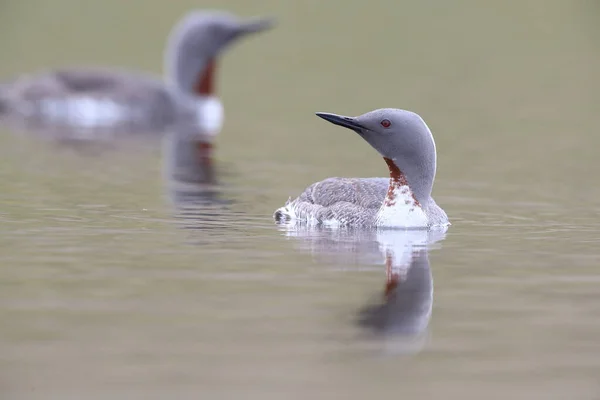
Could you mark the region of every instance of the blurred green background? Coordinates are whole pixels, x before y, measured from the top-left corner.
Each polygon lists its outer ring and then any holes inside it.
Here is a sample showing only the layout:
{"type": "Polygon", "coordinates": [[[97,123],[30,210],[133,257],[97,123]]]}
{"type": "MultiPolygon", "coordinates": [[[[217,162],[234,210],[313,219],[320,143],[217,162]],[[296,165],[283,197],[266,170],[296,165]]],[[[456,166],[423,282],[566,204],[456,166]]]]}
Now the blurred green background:
{"type": "Polygon", "coordinates": [[[371,163],[373,152],[355,137],[334,131],[313,116],[314,111],[329,111],[353,115],[381,107],[407,108],[421,113],[432,129],[439,147],[439,182],[449,182],[456,179],[498,181],[508,185],[516,180],[558,185],[566,190],[578,189],[595,158],[598,93],[597,3],[582,1],[573,2],[536,0],[486,3],[475,1],[432,2],[400,1],[222,1],[127,1],[86,2],[59,0],[53,1],[3,2],[0,16],[3,57],[0,73],[2,78],[47,67],[76,64],[113,65],[161,73],[164,41],[173,22],[191,8],[223,8],[240,15],[274,15],[280,20],[277,30],[248,39],[223,56],[218,86],[226,106],[228,133],[222,135],[223,157],[230,157],[236,148],[247,148],[248,143],[261,142],[261,149],[273,162],[322,163],[335,151],[337,161],[326,168],[331,175],[381,174],[381,163],[371,163]]]}

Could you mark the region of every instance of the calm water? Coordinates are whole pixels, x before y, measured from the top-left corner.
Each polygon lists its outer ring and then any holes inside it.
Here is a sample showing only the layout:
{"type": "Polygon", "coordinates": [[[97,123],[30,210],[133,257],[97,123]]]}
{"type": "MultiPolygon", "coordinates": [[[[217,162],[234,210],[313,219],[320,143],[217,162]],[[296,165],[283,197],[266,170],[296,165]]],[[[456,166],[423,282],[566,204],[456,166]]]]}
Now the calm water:
{"type": "MultiPolygon", "coordinates": [[[[13,0],[0,5],[0,46],[4,52],[0,79],[48,66],[81,63],[121,65],[160,73],[162,45],[171,23],[186,9],[201,6],[226,8],[242,15],[271,14],[280,18],[278,30],[240,43],[222,58],[219,86],[226,108],[226,126],[218,141],[219,168],[225,186],[208,201],[192,194],[173,196],[163,178],[161,146],[157,140],[135,140],[74,148],[54,142],[49,135],[2,130],[0,137],[0,384],[3,399],[278,399],[399,397],[421,399],[600,399],[600,284],[599,259],[600,189],[597,183],[600,141],[597,108],[600,98],[598,38],[599,8],[592,2],[510,1],[487,6],[475,1],[391,5],[388,1],[229,1],[218,3],[140,1],[86,3],[63,0],[26,5],[13,0]],[[272,224],[272,211],[311,182],[330,176],[383,176],[386,166],[358,136],[315,118],[315,110],[354,114],[386,106],[414,109],[429,123],[438,144],[438,173],[433,195],[454,223],[443,237],[355,233],[285,231],[272,224]],[[400,284],[386,296],[386,249],[411,249],[413,268],[400,272],[400,284]],[[198,204],[181,206],[181,198],[198,204]]],[[[391,252],[398,263],[407,255],[391,252]]]]}

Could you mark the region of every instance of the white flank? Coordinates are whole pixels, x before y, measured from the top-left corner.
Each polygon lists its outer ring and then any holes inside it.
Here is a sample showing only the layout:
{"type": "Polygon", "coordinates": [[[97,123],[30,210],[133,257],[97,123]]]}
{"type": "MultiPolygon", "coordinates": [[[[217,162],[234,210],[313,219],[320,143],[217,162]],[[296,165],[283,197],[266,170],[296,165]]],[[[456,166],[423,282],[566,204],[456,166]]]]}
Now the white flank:
{"type": "Polygon", "coordinates": [[[294,203],[292,202],[290,197],[286,202],[284,206],[279,208],[274,212],[274,217],[279,214],[279,221],[284,222],[291,224],[295,223],[297,218],[294,208],[294,203]]]}
{"type": "Polygon", "coordinates": [[[59,98],[47,98],[40,101],[39,105],[42,113],[51,120],[56,122],[85,127],[94,127],[112,125],[123,121],[128,118],[128,114],[133,111],[110,99],[106,98],[95,98],[87,96],[74,96],[67,99],[59,98]]]}

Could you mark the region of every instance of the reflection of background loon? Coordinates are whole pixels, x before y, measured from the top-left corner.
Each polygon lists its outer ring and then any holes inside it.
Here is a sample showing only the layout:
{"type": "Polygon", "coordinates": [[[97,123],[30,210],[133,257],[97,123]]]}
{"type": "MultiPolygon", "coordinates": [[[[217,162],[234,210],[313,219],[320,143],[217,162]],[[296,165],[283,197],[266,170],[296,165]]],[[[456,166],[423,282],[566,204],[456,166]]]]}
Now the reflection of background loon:
{"type": "Polygon", "coordinates": [[[198,131],[196,127],[184,125],[179,125],[168,131],[163,140],[162,149],[162,154],[163,172],[167,181],[171,184],[176,183],[180,184],[187,183],[191,184],[214,185],[217,183],[217,175],[212,159],[212,147],[207,147],[196,145],[203,142],[199,137],[198,131]]]}
{"type": "Polygon", "coordinates": [[[197,136],[195,130],[190,131],[186,126],[171,130],[164,138],[162,148],[163,180],[169,200],[176,209],[176,217],[185,220],[185,227],[191,229],[210,229],[211,227],[222,226],[226,217],[232,214],[230,206],[234,202],[224,194],[224,188],[220,183],[220,178],[225,172],[219,164],[218,172],[210,154],[203,155],[202,152],[213,150],[194,146],[193,142],[197,141],[197,136]]]}
{"type": "Polygon", "coordinates": [[[425,231],[426,230],[347,230],[286,226],[286,235],[300,239],[299,247],[312,253],[316,258],[348,264],[377,264],[386,266],[386,282],[382,297],[378,297],[378,301],[372,303],[359,310],[357,319],[358,325],[367,329],[376,334],[396,338],[392,344],[395,352],[412,353],[420,351],[425,343],[421,339],[426,336],[433,303],[433,283],[428,256],[429,249],[432,244],[445,238],[446,229],[425,231]]]}

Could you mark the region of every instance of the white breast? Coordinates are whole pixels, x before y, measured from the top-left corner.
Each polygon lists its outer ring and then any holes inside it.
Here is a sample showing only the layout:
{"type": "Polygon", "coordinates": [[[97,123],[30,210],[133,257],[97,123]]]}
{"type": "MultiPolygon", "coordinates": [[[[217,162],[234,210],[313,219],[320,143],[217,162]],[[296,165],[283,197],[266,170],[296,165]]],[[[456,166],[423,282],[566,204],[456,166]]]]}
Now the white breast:
{"type": "Polygon", "coordinates": [[[377,215],[376,225],[379,227],[396,228],[424,228],[428,227],[428,218],[421,206],[416,202],[410,189],[407,185],[394,187],[392,195],[387,197],[377,215]]]}
{"type": "Polygon", "coordinates": [[[224,116],[224,109],[220,100],[214,96],[206,96],[197,100],[195,109],[196,121],[202,132],[207,135],[216,136],[221,130],[223,126],[224,116]]]}

